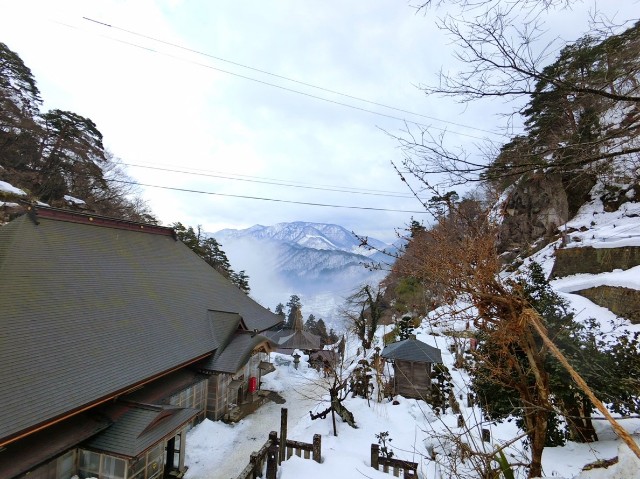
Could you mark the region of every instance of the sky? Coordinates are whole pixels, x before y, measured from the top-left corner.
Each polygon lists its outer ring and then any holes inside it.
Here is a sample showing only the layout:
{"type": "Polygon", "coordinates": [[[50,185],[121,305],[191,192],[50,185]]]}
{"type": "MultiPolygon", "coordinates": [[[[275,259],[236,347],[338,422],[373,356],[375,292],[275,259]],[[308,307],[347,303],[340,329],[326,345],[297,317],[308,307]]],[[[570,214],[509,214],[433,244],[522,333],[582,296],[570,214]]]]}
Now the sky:
{"type": "MultiPolygon", "coordinates": [[[[127,172],[138,184],[153,213],[166,225],[178,221],[210,231],[296,221],[335,223],[361,234],[392,242],[397,228],[408,226],[412,217],[423,222],[429,219],[392,167],[403,159],[395,136],[409,128],[415,132],[418,123],[437,136],[445,131],[451,144],[474,151],[476,144],[505,141],[505,118],[499,115],[511,108],[502,101],[467,105],[450,98],[426,97],[418,85],[436,83],[439,70],[454,71],[461,66],[455,62],[450,41],[436,26],[441,10],[416,11],[411,2],[396,0],[302,2],[298,1],[112,0],[59,0],[0,0],[0,38],[32,69],[46,109],[60,108],[91,118],[103,134],[105,147],[125,164],[127,172]]],[[[619,19],[631,18],[638,4],[636,0],[576,3],[570,11],[550,13],[547,38],[575,39],[587,28],[589,12],[596,7],[619,19]]]]}

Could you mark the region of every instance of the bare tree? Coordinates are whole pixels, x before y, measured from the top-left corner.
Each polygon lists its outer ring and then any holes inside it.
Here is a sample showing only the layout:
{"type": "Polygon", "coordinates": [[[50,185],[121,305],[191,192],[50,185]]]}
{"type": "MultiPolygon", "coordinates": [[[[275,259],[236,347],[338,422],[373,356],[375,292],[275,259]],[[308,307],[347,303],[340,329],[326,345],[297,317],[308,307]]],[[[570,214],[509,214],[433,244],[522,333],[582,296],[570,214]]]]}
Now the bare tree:
{"type": "Polygon", "coordinates": [[[587,34],[575,42],[563,45],[559,39],[544,43],[545,17],[551,9],[564,8],[571,4],[571,0],[546,1],[520,0],[511,1],[491,0],[472,2],[467,0],[420,3],[418,9],[427,12],[429,7],[445,5],[454,7],[455,12],[445,14],[438,23],[451,39],[456,48],[454,56],[462,67],[453,73],[443,70],[435,84],[420,85],[425,94],[451,96],[464,103],[473,101],[499,99],[506,104],[513,101],[509,115],[524,115],[526,133],[503,146],[488,140],[478,145],[478,151],[473,152],[458,146],[450,146],[444,133],[435,135],[427,128],[418,129],[407,126],[404,134],[396,135],[404,155],[403,166],[425,184],[431,175],[438,174],[446,178],[449,186],[488,179],[515,178],[538,169],[551,167],[560,172],[576,172],[593,167],[595,174],[608,173],[614,160],[635,161],[640,153],[640,143],[636,140],[640,122],[637,107],[640,97],[640,24],[615,24],[595,12],[587,34]]]}
{"type": "Polygon", "coordinates": [[[331,415],[334,436],[338,436],[338,431],[336,419],[336,415],[353,428],[357,428],[354,416],[343,403],[349,396],[352,384],[351,380],[354,368],[356,364],[357,358],[341,354],[336,354],[333,362],[329,361],[325,363],[322,374],[315,382],[315,388],[312,389],[314,397],[308,398],[318,402],[323,409],[315,414],[311,411],[309,413],[312,420],[321,419],[325,419],[330,413],[331,415]]]}
{"type": "Polygon", "coordinates": [[[375,333],[385,308],[385,304],[382,291],[369,285],[364,285],[354,293],[346,299],[345,304],[342,309],[342,316],[347,320],[348,326],[357,336],[361,342],[364,356],[366,356],[366,351],[371,349],[375,333]]]}

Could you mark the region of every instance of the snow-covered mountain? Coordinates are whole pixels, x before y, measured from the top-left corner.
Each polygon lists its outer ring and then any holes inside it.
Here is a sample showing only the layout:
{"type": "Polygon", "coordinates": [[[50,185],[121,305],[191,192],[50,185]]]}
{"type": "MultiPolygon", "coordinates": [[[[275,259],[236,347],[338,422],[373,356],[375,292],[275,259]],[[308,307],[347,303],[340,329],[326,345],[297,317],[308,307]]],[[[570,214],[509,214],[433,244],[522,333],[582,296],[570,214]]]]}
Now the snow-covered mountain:
{"type": "MultiPolygon", "coordinates": [[[[341,251],[358,255],[367,256],[376,255],[369,249],[362,247],[360,242],[354,234],[343,227],[335,224],[315,223],[299,221],[287,223],[281,223],[271,226],[255,225],[245,230],[223,229],[214,234],[217,240],[226,242],[249,237],[255,239],[279,242],[319,250],[341,251]]],[[[369,238],[369,244],[379,250],[393,247],[373,238],[369,238]]]]}
{"type": "MultiPolygon", "coordinates": [[[[235,270],[245,270],[250,278],[251,296],[266,306],[273,308],[280,302],[285,304],[293,293],[301,297],[305,317],[311,313],[328,321],[337,320],[336,311],[350,293],[365,283],[377,283],[384,277],[384,271],[372,271],[365,265],[375,263],[389,263],[392,257],[365,248],[353,233],[339,225],[298,221],[290,223],[281,223],[271,226],[256,225],[244,230],[230,229],[221,230],[212,234],[222,245],[235,270]]],[[[369,244],[380,250],[395,251],[395,247],[373,238],[368,238],[369,244]]]]}

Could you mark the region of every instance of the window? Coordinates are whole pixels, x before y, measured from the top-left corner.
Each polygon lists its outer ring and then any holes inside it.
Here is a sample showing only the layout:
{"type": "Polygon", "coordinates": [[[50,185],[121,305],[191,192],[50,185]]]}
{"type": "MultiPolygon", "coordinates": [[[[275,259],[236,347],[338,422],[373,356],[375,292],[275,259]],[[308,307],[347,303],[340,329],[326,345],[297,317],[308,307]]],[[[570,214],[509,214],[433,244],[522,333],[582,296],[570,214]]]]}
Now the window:
{"type": "Polygon", "coordinates": [[[152,449],[147,455],[147,466],[146,479],[153,479],[159,477],[163,474],[164,464],[164,442],[161,442],[152,449]]]}
{"type": "Polygon", "coordinates": [[[100,454],[96,453],[90,451],[82,450],[80,456],[79,472],[81,478],[84,478],[93,476],[97,477],[100,473],[100,454]]]}
{"type": "Polygon", "coordinates": [[[197,409],[202,412],[197,416],[196,423],[204,419],[204,415],[206,395],[206,389],[207,381],[203,380],[182,391],[179,393],[172,396],[169,400],[169,404],[180,407],[197,409]]]}
{"type": "Polygon", "coordinates": [[[144,479],[146,463],[146,455],[143,456],[134,460],[130,463],[128,479],[144,479]]]}
{"type": "Polygon", "coordinates": [[[114,457],[105,455],[102,455],[102,464],[101,477],[105,479],[125,479],[125,461],[119,458],[114,457]]]}
{"type": "Polygon", "coordinates": [[[75,474],[76,470],[76,451],[75,449],[68,452],[62,456],[57,459],[57,473],[56,477],[63,478],[71,477],[75,474]]]}
{"type": "Polygon", "coordinates": [[[90,451],[82,450],[80,454],[79,474],[81,478],[96,477],[103,479],[125,479],[126,462],[122,459],[104,454],[101,454],[90,451]]]}

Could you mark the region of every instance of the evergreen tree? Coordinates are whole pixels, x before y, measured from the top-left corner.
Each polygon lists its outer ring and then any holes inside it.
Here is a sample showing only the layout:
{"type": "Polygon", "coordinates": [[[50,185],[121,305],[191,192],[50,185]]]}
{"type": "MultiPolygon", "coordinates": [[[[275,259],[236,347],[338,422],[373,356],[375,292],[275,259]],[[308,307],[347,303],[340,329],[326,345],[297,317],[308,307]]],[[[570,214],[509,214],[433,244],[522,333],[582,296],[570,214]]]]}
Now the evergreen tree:
{"type": "Polygon", "coordinates": [[[246,294],[250,293],[249,278],[245,271],[236,272],[232,269],[229,261],[225,253],[215,238],[205,236],[200,225],[198,225],[197,230],[190,226],[186,227],[181,222],[177,222],[170,226],[176,231],[177,238],[181,241],[206,262],[245,293],[246,294]]]}
{"type": "Polygon", "coordinates": [[[284,317],[286,316],[284,309],[284,305],[282,303],[278,303],[275,308],[275,314],[284,317]]]}
{"type": "Polygon", "coordinates": [[[412,217],[411,218],[409,229],[410,237],[413,238],[420,233],[425,231],[425,229],[424,225],[416,220],[412,217]]]}
{"type": "MultiPolygon", "coordinates": [[[[540,314],[550,337],[598,397],[611,404],[610,408],[615,412],[626,414],[640,412],[640,390],[637,386],[640,382],[640,361],[638,336],[623,332],[615,343],[603,338],[596,322],[592,320],[583,324],[576,322],[567,302],[552,290],[540,265],[533,263],[527,275],[516,282],[513,287],[522,291],[531,306],[540,314]],[[616,370],[615,375],[602,372],[616,370]]],[[[546,446],[562,445],[567,437],[579,442],[590,442],[598,439],[591,420],[594,407],[587,397],[572,381],[568,381],[566,371],[553,356],[547,355],[545,361],[545,370],[548,375],[549,390],[553,410],[549,411],[546,446]],[[558,412],[565,421],[558,421],[558,412]]],[[[514,403],[514,394],[504,383],[495,381],[491,368],[485,370],[485,363],[478,361],[474,369],[472,386],[478,397],[485,414],[492,419],[504,419],[513,415],[517,417],[517,424],[522,427],[524,410],[530,405],[514,403]]],[[[478,358],[488,358],[501,353],[491,343],[483,340],[481,335],[478,358]]],[[[526,370],[528,359],[524,351],[516,350],[514,355],[526,370]]],[[[536,378],[528,377],[526,381],[533,383],[536,378]]],[[[538,347],[542,348],[541,340],[538,347]]]]}
{"type": "Polygon", "coordinates": [[[404,314],[396,323],[396,328],[398,340],[400,341],[408,339],[412,336],[414,331],[413,320],[412,316],[409,314],[404,314]]]}
{"type": "Polygon", "coordinates": [[[318,334],[316,333],[317,329],[317,322],[314,315],[310,314],[306,322],[305,321],[304,329],[309,332],[313,334],[318,334]]]}
{"type": "Polygon", "coordinates": [[[232,271],[229,278],[233,284],[234,284],[246,294],[250,294],[249,278],[245,271],[241,270],[242,271],[236,272],[232,271]]]}
{"type": "Polygon", "coordinates": [[[59,200],[68,192],[77,197],[84,198],[90,198],[95,191],[107,188],[103,173],[102,166],[107,162],[102,139],[102,135],[93,121],[72,112],[55,109],[43,114],[45,135],[41,151],[41,158],[40,170],[44,179],[37,192],[41,199],[46,202],[59,200]]]}
{"type": "Polygon", "coordinates": [[[321,343],[322,348],[324,345],[329,343],[329,335],[326,328],[326,325],[323,319],[318,319],[317,324],[317,332],[316,334],[320,337],[321,343]]]}
{"type": "Polygon", "coordinates": [[[38,160],[42,128],[39,122],[39,111],[42,101],[34,78],[31,71],[23,62],[21,58],[4,44],[0,42],[0,155],[4,168],[18,168],[23,171],[33,168],[38,160]]]}
{"type": "Polygon", "coordinates": [[[293,294],[286,305],[288,309],[287,320],[285,324],[285,329],[292,329],[298,311],[301,311],[302,307],[301,301],[298,295],[293,294]]]}
{"type": "Polygon", "coordinates": [[[64,208],[69,206],[63,196],[70,195],[85,201],[83,208],[95,213],[141,222],[158,223],[144,202],[140,199],[138,190],[130,184],[128,178],[104,148],[101,133],[92,120],[72,112],[55,109],[43,114],[39,111],[42,101],[33,75],[17,54],[13,52],[4,44],[0,42],[0,157],[2,161],[1,179],[23,189],[33,195],[30,199],[48,202],[52,206],[64,208]]]}

